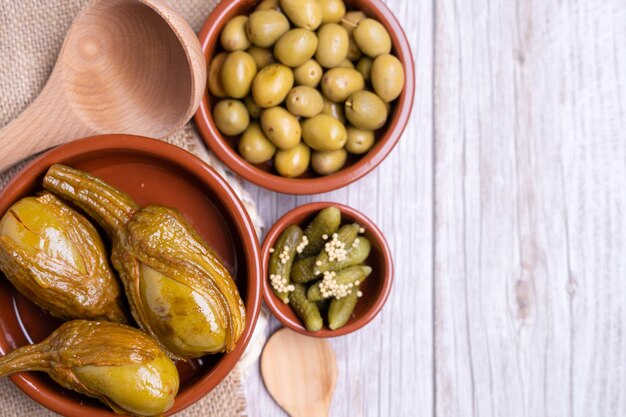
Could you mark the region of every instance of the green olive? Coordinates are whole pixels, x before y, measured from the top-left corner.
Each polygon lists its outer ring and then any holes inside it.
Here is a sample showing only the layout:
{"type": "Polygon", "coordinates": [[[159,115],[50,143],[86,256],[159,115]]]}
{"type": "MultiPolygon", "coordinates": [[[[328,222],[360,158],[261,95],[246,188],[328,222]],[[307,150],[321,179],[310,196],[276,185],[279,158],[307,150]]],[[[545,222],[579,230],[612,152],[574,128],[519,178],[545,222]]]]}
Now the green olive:
{"type": "Polygon", "coordinates": [[[324,100],[319,91],[311,87],[305,86],[299,86],[293,88],[287,97],[286,103],[288,111],[295,115],[309,118],[321,113],[324,106],[324,100]]]}
{"type": "Polygon", "coordinates": [[[347,139],[347,135],[345,127],[342,123],[333,117],[323,114],[318,115],[304,121],[302,125],[302,137],[305,143],[312,148],[319,151],[329,151],[339,149],[343,147],[347,139]]]}
{"type": "Polygon", "coordinates": [[[338,66],[347,56],[349,45],[349,37],[347,31],[340,25],[333,23],[326,23],[318,30],[318,45],[315,58],[322,67],[331,68],[338,66]]]}
{"type": "Polygon", "coordinates": [[[249,48],[246,51],[253,59],[255,62],[259,71],[268,65],[275,63],[273,52],[271,48],[262,48],[254,45],[249,48]]]}
{"type": "Polygon", "coordinates": [[[359,22],[358,26],[354,30],[352,34],[357,44],[363,53],[369,57],[374,58],[382,54],[386,54],[390,53],[392,45],[390,35],[381,23],[371,18],[366,18],[359,22]]]}
{"type": "Polygon", "coordinates": [[[263,108],[267,108],[275,106],[281,103],[286,97],[293,86],[294,78],[293,73],[290,68],[280,64],[271,64],[261,70],[255,78],[252,87],[252,96],[259,107],[263,108]]]}
{"type": "Polygon", "coordinates": [[[373,62],[373,60],[367,56],[363,56],[357,63],[356,67],[357,71],[359,71],[363,77],[365,81],[368,85],[371,81],[371,70],[373,62]]]}
{"type": "Polygon", "coordinates": [[[278,173],[282,176],[291,178],[300,176],[307,170],[310,162],[311,152],[310,148],[302,143],[300,143],[292,149],[286,150],[278,150],[274,158],[274,166],[278,173]]]}
{"type": "Polygon", "coordinates": [[[285,33],[276,43],[274,47],[274,56],[282,63],[290,67],[297,67],[303,64],[313,57],[317,48],[318,40],[314,32],[306,29],[296,28],[285,33]]]}
{"type": "Polygon", "coordinates": [[[301,138],[302,129],[297,118],[282,107],[273,107],[263,111],[261,115],[261,125],[265,134],[272,143],[279,148],[284,150],[293,148],[300,142],[301,138]]]}
{"type": "Polygon", "coordinates": [[[347,126],[347,140],[345,145],[345,149],[349,152],[353,154],[362,154],[368,151],[373,147],[375,140],[375,133],[370,130],[364,130],[356,128],[352,126],[347,126]]]}
{"type": "Polygon", "coordinates": [[[311,59],[306,62],[293,70],[294,75],[296,85],[303,85],[311,87],[317,87],[323,75],[323,70],[317,61],[311,59]]]}
{"type": "Polygon", "coordinates": [[[404,86],[405,79],[403,67],[399,59],[392,55],[388,54],[384,54],[378,56],[373,62],[371,69],[371,79],[374,90],[381,99],[386,102],[390,102],[396,99],[401,93],[404,86]]]}
{"type": "Polygon", "coordinates": [[[241,156],[248,162],[255,164],[263,163],[271,159],[276,152],[276,148],[272,142],[266,137],[258,123],[254,122],[246,129],[239,142],[238,149],[241,156]]]}
{"type": "Polygon", "coordinates": [[[336,119],[345,124],[347,121],[344,110],[344,103],[339,103],[333,102],[326,99],[324,102],[324,106],[322,112],[322,113],[330,116],[336,119]]]}
{"type": "Polygon", "coordinates": [[[296,27],[304,28],[310,30],[315,30],[320,26],[322,19],[322,11],[319,4],[316,0],[280,0],[280,5],[282,10],[296,27]]]}
{"type": "Polygon", "coordinates": [[[324,75],[322,79],[321,86],[325,97],[329,100],[335,102],[343,102],[353,93],[364,89],[365,85],[363,77],[356,69],[339,67],[328,70],[324,75]]]}
{"type": "Polygon", "coordinates": [[[244,50],[248,48],[251,44],[247,36],[245,29],[248,20],[248,16],[237,16],[227,23],[221,33],[220,39],[222,47],[227,51],[244,50]]]}
{"type": "Polygon", "coordinates": [[[322,23],[339,23],[346,12],[346,8],[343,0],[317,0],[318,4],[320,5],[322,17],[322,23]]]}
{"type": "Polygon", "coordinates": [[[266,10],[278,10],[279,6],[279,0],[263,0],[256,6],[255,11],[266,10]]]}
{"type": "Polygon", "coordinates": [[[345,113],[347,118],[355,127],[366,130],[375,130],[381,128],[385,123],[387,119],[388,111],[385,103],[375,94],[369,91],[359,91],[351,95],[345,103],[345,113]]]}
{"type": "Polygon", "coordinates": [[[361,11],[349,11],[342,17],[341,22],[342,25],[348,32],[351,35],[354,29],[358,26],[359,22],[367,17],[365,13],[361,11]]]}
{"type": "Polygon", "coordinates": [[[328,151],[322,152],[318,151],[314,151],[311,158],[311,165],[314,171],[321,175],[326,175],[334,173],[340,170],[345,165],[347,158],[347,153],[345,149],[341,148],[333,151],[328,151]]]}
{"type": "Polygon", "coordinates": [[[349,68],[354,69],[354,64],[347,58],[346,58],[336,67],[334,68],[349,68]]]}
{"type": "Polygon", "coordinates": [[[240,100],[226,99],[217,103],[213,110],[213,116],[218,130],[225,135],[230,136],[235,136],[245,131],[249,124],[250,120],[248,111],[245,105],[240,100]]]}
{"type": "Polygon", "coordinates": [[[349,44],[347,56],[347,59],[354,61],[358,60],[362,55],[362,51],[361,51],[353,37],[350,34],[349,39],[349,44]]]}
{"type": "Polygon", "coordinates": [[[237,98],[244,98],[250,92],[250,88],[257,72],[256,64],[252,57],[247,53],[243,51],[234,51],[227,55],[221,70],[221,80],[225,91],[230,97],[237,98]]]}
{"type": "Polygon", "coordinates": [[[257,104],[254,99],[251,95],[248,95],[244,100],[244,104],[245,104],[249,113],[252,118],[257,119],[259,118],[262,110],[257,104]]]}
{"type": "Polygon", "coordinates": [[[209,66],[208,75],[208,80],[207,82],[210,93],[214,96],[222,98],[227,97],[227,94],[222,84],[221,75],[221,71],[223,64],[225,60],[228,55],[226,52],[221,52],[214,57],[209,66]]]}
{"type": "Polygon", "coordinates": [[[276,10],[268,9],[256,11],[250,15],[246,27],[246,32],[250,41],[255,45],[261,47],[270,47],[285,33],[289,30],[289,22],[285,15],[276,10]]]}

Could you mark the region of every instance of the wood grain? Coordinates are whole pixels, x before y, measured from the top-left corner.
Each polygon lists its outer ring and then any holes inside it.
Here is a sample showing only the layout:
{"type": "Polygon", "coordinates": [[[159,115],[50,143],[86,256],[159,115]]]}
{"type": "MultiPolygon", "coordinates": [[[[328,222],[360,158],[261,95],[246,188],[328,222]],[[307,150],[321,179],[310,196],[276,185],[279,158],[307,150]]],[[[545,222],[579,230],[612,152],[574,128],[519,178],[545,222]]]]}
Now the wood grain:
{"type": "MultiPolygon", "coordinates": [[[[379,316],[359,332],[329,340],[336,352],[339,369],[339,376],[330,412],[331,416],[369,417],[388,416],[433,416],[433,378],[432,231],[433,181],[432,90],[433,7],[431,1],[389,0],[387,4],[403,25],[412,47],[416,64],[416,96],[411,120],[399,144],[378,169],[356,183],[331,193],[300,197],[278,194],[246,184],[246,188],[251,192],[263,217],[269,225],[291,208],[312,201],[335,201],[345,203],[361,211],[373,220],[385,234],[394,256],[396,278],[389,300],[379,316]]],[[[253,417],[285,417],[284,413],[266,392],[260,377],[255,369],[246,383],[249,415],[253,417]]],[[[280,326],[278,322],[272,318],[271,332],[280,326]]]]}
{"type": "Polygon", "coordinates": [[[191,118],[202,96],[206,80],[206,65],[198,39],[185,20],[159,0],[111,0],[91,2],[79,15],[71,26],[49,80],[39,96],[20,116],[0,131],[0,172],[24,158],[46,149],[81,137],[106,133],[126,133],[161,138],[179,129],[191,118]]]}
{"type": "Polygon", "coordinates": [[[626,50],[626,3],[619,1],[576,1],[436,0],[435,62],[436,214],[435,340],[437,416],[483,415],[508,416],[626,416],[625,389],[626,382],[624,324],[626,320],[624,272],[626,185],[626,142],[623,134],[626,50]]]}

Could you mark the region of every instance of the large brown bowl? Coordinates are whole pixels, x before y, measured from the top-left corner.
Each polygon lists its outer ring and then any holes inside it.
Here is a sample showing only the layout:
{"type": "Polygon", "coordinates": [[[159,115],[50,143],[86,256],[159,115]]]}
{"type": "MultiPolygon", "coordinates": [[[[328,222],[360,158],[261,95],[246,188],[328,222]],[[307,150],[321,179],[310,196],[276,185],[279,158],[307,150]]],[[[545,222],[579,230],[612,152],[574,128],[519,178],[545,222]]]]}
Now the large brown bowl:
{"type": "MultiPolygon", "coordinates": [[[[237,151],[238,138],[224,136],[218,130],[212,117],[212,107],[220,100],[205,92],[199,108],[194,117],[204,140],[210,148],[230,169],[255,184],[274,191],[292,194],[309,194],[322,193],[343,187],[361,178],[378,166],[392,150],[402,135],[410,116],[415,92],[414,65],[411,49],[405,34],[396,18],[381,0],[344,0],[348,8],[361,10],[369,16],[377,19],[386,27],[392,38],[393,52],[404,66],[406,80],[404,90],[398,99],[393,103],[387,124],[377,131],[376,145],[367,153],[361,156],[351,155],[345,167],[337,173],[326,176],[319,176],[310,169],[300,177],[291,179],[282,177],[276,173],[271,163],[253,165],[242,158],[237,151]]],[[[207,19],[198,36],[200,40],[205,57],[209,63],[215,55],[221,51],[219,39],[223,27],[234,17],[241,14],[248,15],[258,1],[252,0],[222,0],[207,19]]]]}
{"type": "MultiPolygon", "coordinates": [[[[234,351],[228,354],[208,355],[198,360],[177,363],[181,381],[181,386],[174,405],[165,415],[174,414],[198,400],[210,391],[232,370],[248,344],[259,313],[261,268],[258,242],[253,225],[242,204],[226,181],[202,161],[185,151],[157,140],[127,135],[105,135],[76,141],[49,151],[29,165],[11,181],[0,195],[0,215],[4,214],[13,203],[40,190],[43,177],[53,163],[62,163],[92,173],[132,196],[140,205],[159,204],[179,209],[208,243],[214,248],[234,278],[246,306],[246,328],[234,351]]],[[[62,323],[51,317],[15,290],[0,272],[0,352],[4,354],[26,344],[40,342],[62,323]]],[[[117,415],[97,401],[62,388],[42,372],[26,372],[11,376],[12,381],[29,396],[46,407],[62,415],[76,417],[117,415]]]]}
{"type": "Polygon", "coordinates": [[[264,299],[272,312],[282,324],[304,335],[323,338],[341,336],[355,331],[363,327],[376,317],[383,307],[389,295],[393,280],[393,263],[390,250],[382,232],[370,219],[357,210],[342,204],[330,202],[317,202],[303,205],[288,212],[275,223],[266,235],[262,248],[262,259],[264,274],[262,281],[264,299]],[[284,304],[274,293],[268,278],[269,274],[268,266],[270,257],[270,250],[284,230],[291,225],[297,224],[304,229],[321,210],[330,206],[338,207],[342,216],[342,224],[355,222],[361,225],[365,230],[364,236],[370,240],[372,247],[371,253],[365,263],[373,268],[372,273],[363,283],[361,287],[363,295],[358,301],[352,316],[345,326],[335,330],[331,330],[326,326],[315,332],[308,331],[297,316],[289,304],[284,304]]]}

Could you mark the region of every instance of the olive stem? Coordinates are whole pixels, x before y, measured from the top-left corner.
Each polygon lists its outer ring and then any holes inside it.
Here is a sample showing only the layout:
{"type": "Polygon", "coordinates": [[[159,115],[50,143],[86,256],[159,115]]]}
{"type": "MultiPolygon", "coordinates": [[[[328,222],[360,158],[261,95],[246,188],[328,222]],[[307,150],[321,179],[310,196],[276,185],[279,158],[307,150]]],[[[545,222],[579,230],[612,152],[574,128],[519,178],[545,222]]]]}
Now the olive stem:
{"type": "Polygon", "coordinates": [[[112,235],[123,230],[134,214],[140,207],[131,197],[109,185],[100,179],[70,167],[56,164],[49,168],[43,182],[44,188],[74,203],[85,211],[112,235]]]}
{"type": "Polygon", "coordinates": [[[51,358],[51,353],[44,350],[40,344],[35,345],[29,345],[17,349],[0,358],[0,378],[15,373],[25,371],[47,371],[49,368],[49,362],[51,358]]]}

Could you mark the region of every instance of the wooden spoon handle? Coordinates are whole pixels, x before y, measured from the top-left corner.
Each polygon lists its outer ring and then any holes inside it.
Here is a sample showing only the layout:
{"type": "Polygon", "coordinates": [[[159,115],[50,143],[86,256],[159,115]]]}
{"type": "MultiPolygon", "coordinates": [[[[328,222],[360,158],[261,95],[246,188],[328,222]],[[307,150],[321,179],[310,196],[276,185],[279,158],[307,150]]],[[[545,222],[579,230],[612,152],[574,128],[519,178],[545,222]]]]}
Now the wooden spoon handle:
{"type": "Polygon", "coordinates": [[[39,96],[24,112],[0,131],[0,173],[20,161],[39,152],[84,136],[95,134],[94,130],[82,123],[69,106],[62,92],[62,81],[57,71],[53,71],[51,77],[39,96]]]}

